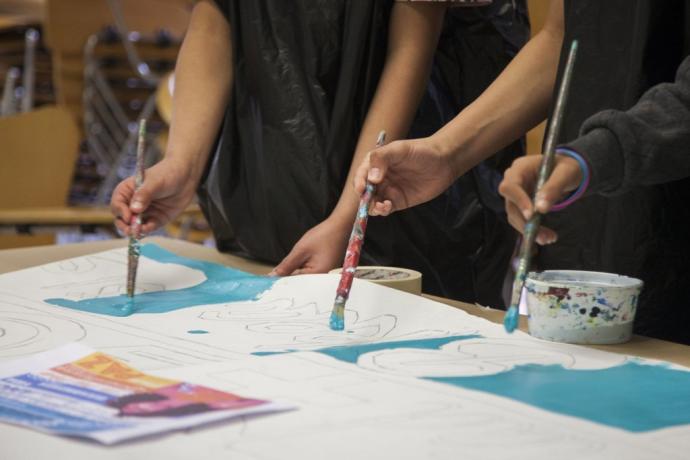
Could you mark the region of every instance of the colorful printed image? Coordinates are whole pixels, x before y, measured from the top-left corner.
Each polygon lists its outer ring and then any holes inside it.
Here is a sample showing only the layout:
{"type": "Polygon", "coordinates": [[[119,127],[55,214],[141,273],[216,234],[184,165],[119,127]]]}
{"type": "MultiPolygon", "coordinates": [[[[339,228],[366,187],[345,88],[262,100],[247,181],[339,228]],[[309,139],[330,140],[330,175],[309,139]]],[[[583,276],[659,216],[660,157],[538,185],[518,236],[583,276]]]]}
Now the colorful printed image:
{"type": "Polygon", "coordinates": [[[61,350],[46,352],[29,358],[29,364],[22,363],[24,372],[0,379],[0,420],[49,433],[88,438],[108,444],[152,434],[156,434],[250,414],[270,412],[293,408],[258,399],[253,399],[195,384],[148,375],[100,352],[95,352],[83,346],[72,344],[61,350]],[[45,366],[48,355],[56,365],[45,366]]]}
{"type": "Polygon", "coordinates": [[[108,406],[119,409],[120,416],[131,416],[148,417],[159,416],[172,417],[196,414],[219,410],[227,410],[243,408],[254,406],[264,403],[265,401],[253,399],[247,399],[236,395],[215,390],[202,386],[186,383],[181,383],[171,386],[165,387],[153,392],[131,394],[116,398],[107,402],[108,406]]]}

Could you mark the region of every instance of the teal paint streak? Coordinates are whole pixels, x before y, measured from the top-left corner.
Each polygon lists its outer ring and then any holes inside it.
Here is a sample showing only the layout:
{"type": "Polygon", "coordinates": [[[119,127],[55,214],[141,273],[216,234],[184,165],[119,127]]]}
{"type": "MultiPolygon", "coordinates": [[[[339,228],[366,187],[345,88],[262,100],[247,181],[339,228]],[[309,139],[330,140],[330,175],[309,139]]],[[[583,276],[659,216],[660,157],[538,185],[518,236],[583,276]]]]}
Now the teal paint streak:
{"type": "MultiPolygon", "coordinates": [[[[478,335],[464,335],[460,336],[452,336],[437,338],[383,342],[364,344],[336,346],[311,350],[310,351],[316,352],[330,356],[341,361],[356,364],[359,357],[366,353],[378,351],[403,348],[412,349],[423,349],[438,350],[444,345],[455,341],[479,338],[483,338],[478,335]]],[[[251,353],[256,356],[265,356],[277,354],[289,353],[306,350],[290,350],[283,352],[257,352],[251,353]]]]}
{"type": "MultiPolygon", "coordinates": [[[[253,275],[245,272],[213,263],[190,259],[178,256],[153,244],[145,244],[141,250],[141,255],[162,263],[180,265],[202,271],[207,279],[199,284],[188,288],[165,291],[149,292],[138,294],[132,299],[124,295],[109,297],[85,299],[75,301],[59,298],[45,299],[47,303],[77,310],[113,316],[128,316],[133,313],[163,313],[194,306],[202,305],[254,300],[271,287],[278,278],[253,275]]],[[[123,273],[123,283],[127,274],[123,273]]]]}
{"type": "Polygon", "coordinates": [[[494,375],[470,377],[425,377],[429,380],[502,396],[553,412],[580,418],[633,432],[643,432],[681,425],[690,424],[690,372],[672,369],[663,365],[649,365],[636,362],[629,362],[623,365],[604,369],[590,370],[565,369],[560,365],[519,365],[509,371],[494,375]]]}
{"type": "Polygon", "coordinates": [[[190,334],[207,334],[210,332],[206,330],[188,330],[187,332],[190,334]]]}

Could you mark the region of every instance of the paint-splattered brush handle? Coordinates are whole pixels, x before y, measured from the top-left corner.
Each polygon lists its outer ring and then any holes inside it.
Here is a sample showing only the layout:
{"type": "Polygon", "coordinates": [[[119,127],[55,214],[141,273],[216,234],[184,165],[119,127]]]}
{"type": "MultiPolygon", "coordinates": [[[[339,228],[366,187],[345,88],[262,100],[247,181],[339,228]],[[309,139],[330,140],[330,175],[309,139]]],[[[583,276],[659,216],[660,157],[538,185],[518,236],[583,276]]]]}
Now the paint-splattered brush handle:
{"type": "MultiPolygon", "coordinates": [[[[533,199],[533,208],[538,193],[549,178],[553,168],[555,153],[555,145],[559,136],[564,112],[573,71],[578,45],[577,40],[572,40],[569,53],[559,89],[544,148],[544,153],[540,167],[538,178],[533,199]]],[[[522,241],[518,265],[512,291],[511,303],[504,317],[504,325],[507,332],[511,333],[518,327],[519,313],[519,306],[523,287],[530,267],[530,263],[536,237],[541,221],[541,214],[535,212],[526,224],[522,241]]]]}
{"type": "MultiPolygon", "coordinates": [[[[140,244],[142,220],[141,214],[133,214],[130,223],[130,235],[128,249],[127,295],[133,298],[136,288],[136,277],[140,253],[140,244]]],[[[139,190],[143,184],[144,180],[144,164],[145,148],[146,126],[146,119],[141,119],[139,125],[136,157],[135,178],[135,192],[139,190]]]]}
{"type": "MultiPolygon", "coordinates": [[[[344,309],[349,295],[353,280],[360,257],[368,220],[368,216],[370,204],[376,189],[375,185],[367,182],[365,189],[360,199],[357,214],[350,237],[343,264],[340,281],[336,291],[336,296],[332,313],[330,319],[330,327],[334,330],[344,330],[344,309]]],[[[380,131],[376,144],[377,148],[383,145],[385,141],[385,131],[380,131]]]]}

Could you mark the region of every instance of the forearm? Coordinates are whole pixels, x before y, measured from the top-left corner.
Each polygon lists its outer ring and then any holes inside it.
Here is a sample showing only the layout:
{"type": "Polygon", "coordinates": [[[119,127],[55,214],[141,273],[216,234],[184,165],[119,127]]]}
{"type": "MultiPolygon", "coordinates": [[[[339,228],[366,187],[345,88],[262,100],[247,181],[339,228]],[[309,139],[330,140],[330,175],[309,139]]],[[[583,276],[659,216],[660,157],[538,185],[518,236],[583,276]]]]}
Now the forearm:
{"type": "Polygon", "coordinates": [[[480,162],[517,139],[547,116],[557,75],[558,65],[563,37],[563,3],[559,0],[553,0],[545,27],[532,38],[490,86],[480,96],[449,123],[431,137],[431,141],[438,149],[451,157],[455,175],[459,176],[480,162]]]}
{"type": "Polygon", "coordinates": [[[168,148],[166,152],[165,159],[189,170],[194,186],[198,183],[206,164],[226,108],[232,84],[232,50],[229,24],[215,5],[208,1],[201,1],[194,8],[189,27],[179,54],[175,71],[175,87],[173,99],[173,111],[168,148]]]}
{"type": "Polygon", "coordinates": [[[595,114],[583,124],[581,136],[568,145],[583,155],[589,163],[592,175],[589,188],[591,193],[597,192],[606,195],[622,193],[634,186],[656,184],[676,180],[690,176],[690,155],[687,150],[690,143],[690,56],[679,67],[675,82],[657,85],[645,93],[637,104],[626,112],[610,110],[595,114]]]}
{"type": "Polygon", "coordinates": [[[428,4],[397,3],[394,7],[391,15],[388,51],[385,66],[361,131],[344,188],[339,201],[330,218],[341,223],[345,228],[352,225],[352,221],[358,205],[359,198],[352,186],[356,169],[369,151],[373,149],[379,132],[385,129],[387,142],[405,137],[410,127],[421,99],[425,91],[446,8],[442,5],[428,4]]]}

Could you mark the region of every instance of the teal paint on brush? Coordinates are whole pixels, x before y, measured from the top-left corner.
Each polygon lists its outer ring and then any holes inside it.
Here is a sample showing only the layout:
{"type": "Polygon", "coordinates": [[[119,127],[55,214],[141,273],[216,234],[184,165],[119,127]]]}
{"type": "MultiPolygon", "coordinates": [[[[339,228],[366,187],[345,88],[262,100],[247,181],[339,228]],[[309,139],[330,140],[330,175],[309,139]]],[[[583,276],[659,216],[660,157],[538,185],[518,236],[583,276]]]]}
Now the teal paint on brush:
{"type": "Polygon", "coordinates": [[[329,322],[329,326],[331,330],[335,330],[339,331],[344,329],[344,315],[339,313],[339,312],[335,310],[331,312],[329,322]]]}
{"type": "Polygon", "coordinates": [[[504,317],[504,326],[507,332],[512,333],[517,327],[519,320],[519,311],[517,306],[511,305],[506,313],[504,317]]]}
{"type": "Polygon", "coordinates": [[[455,341],[472,339],[477,338],[483,338],[479,335],[464,335],[460,336],[450,336],[446,337],[396,341],[351,345],[336,346],[311,350],[290,350],[283,352],[256,352],[251,354],[258,356],[266,356],[278,354],[291,353],[299,351],[307,351],[316,352],[330,356],[341,361],[355,364],[360,356],[367,353],[384,350],[407,348],[408,349],[423,349],[438,350],[444,345],[455,341]]]}
{"type": "Polygon", "coordinates": [[[124,295],[109,297],[82,299],[77,301],[60,298],[45,299],[45,303],[82,311],[120,317],[128,316],[133,313],[163,313],[193,306],[255,300],[272,286],[278,278],[254,275],[217,264],[182,257],[165,250],[155,244],[146,244],[141,247],[141,256],[166,264],[175,264],[202,271],[207,279],[200,284],[187,288],[165,291],[148,292],[137,294],[133,299],[124,295]]]}
{"type": "Polygon", "coordinates": [[[565,369],[560,365],[540,365],[536,364],[520,365],[508,371],[493,375],[470,377],[425,377],[429,380],[505,397],[549,411],[579,418],[633,432],[645,432],[674,426],[690,424],[690,372],[671,368],[666,365],[653,365],[632,361],[619,366],[604,369],[588,370],[565,369]]]}

